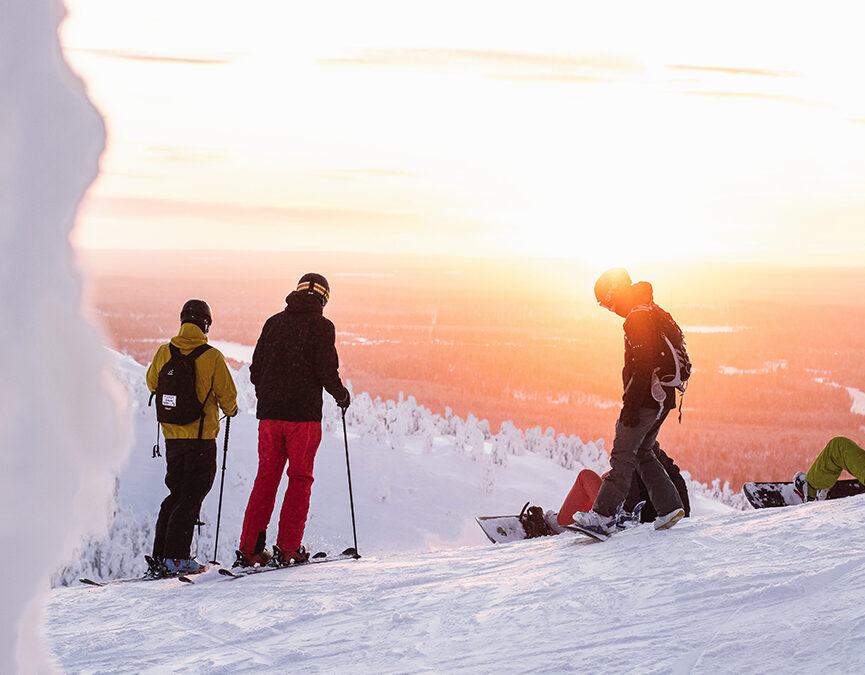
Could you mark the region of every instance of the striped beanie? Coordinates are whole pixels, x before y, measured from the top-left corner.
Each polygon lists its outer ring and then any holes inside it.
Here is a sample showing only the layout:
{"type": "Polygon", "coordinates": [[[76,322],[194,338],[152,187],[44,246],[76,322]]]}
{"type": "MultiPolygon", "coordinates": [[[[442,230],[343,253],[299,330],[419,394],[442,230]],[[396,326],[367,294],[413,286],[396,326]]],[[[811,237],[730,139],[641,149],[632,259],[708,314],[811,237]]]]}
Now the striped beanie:
{"type": "Polygon", "coordinates": [[[329,300],[329,285],[326,279],[322,275],[315,273],[308,273],[300,278],[297,286],[296,291],[302,292],[316,296],[321,303],[323,308],[329,300]]]}

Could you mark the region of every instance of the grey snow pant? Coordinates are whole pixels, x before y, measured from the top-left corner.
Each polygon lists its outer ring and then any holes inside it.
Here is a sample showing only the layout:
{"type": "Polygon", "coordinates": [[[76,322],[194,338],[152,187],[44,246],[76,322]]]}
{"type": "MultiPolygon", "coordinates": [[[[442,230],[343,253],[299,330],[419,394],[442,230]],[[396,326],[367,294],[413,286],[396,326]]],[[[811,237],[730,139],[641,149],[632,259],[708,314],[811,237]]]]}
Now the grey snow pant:
{"type": "Polygon", "coordinates": [[[593,506],[595,512],[604,516],[612,516],[628,494],[633,475],[635,470],[646,487],[651,501],[659,515],[665,515],[683,506],[677,490],[663,466],[653,451],[659,431],[669,412],[665,410],[658,419],[656,409],[640,408],[640,423],[635,427],[627,427],[622,424],[621,419],[617,421],[614,441],[610,459],[611,470],[604,479],[593,506]]]}

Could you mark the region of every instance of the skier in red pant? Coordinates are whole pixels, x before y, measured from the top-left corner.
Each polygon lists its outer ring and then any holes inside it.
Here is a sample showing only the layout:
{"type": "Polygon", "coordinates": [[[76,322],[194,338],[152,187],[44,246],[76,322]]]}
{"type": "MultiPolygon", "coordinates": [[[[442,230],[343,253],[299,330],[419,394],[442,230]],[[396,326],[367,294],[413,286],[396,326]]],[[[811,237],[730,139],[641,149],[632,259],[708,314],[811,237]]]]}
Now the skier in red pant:
{"type": "Polygon", "coordinates": [[[300,278],[296,290],[287,296],[285,310],[267,319],[257,343],[250,368],[250,379],[256,389],[259,426],[259,467],[244,517],[242,533],[235,567],[262,564],[280,565],[308,560],[309,555],[302,543],[313,480],[313,463],[321,439],[322,389],[326,390],[344,411],[350,404],[350,395],[339,377],[334,324],[321,314],[331,292],[327,280],[319,274],[309,273],[300,278]],[[278,535],[272,554],[265,549],[267,527],[273,510],[282,472],[287,462],[289,479],[280,513],[278,535]]]}

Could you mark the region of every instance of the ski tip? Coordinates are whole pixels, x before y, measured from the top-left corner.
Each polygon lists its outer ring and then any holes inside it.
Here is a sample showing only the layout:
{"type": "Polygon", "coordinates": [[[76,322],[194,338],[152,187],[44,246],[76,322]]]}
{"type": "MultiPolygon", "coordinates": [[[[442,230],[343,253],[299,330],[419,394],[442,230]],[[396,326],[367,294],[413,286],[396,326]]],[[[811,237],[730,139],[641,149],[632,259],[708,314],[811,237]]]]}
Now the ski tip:
{"type": "Polygon", "coordinates": [[[323,551],[320,551],[311,556],[313,560],[314,559],[318,559],[327,557],[327,552],[323,551]]]}
{"type": "Polygon", "coordinates": [[[179,581],[190,584],[194,584],[193,580],[183,575],[179,575],[176,577],[179,581]]]}
{"type": "Polygon", "coordinates": [[[239,578],[241,575],[236,574],[227,569],[223,568],[219,568],[218,571],[219,574],[233,578],[239,578]]]}
{"type": "Polygon", "coordinates": [[[354,547],[350,547],[346,549],[340,554],[343,556],[349,556],[355,559],[361,558],[361,556],[354,547]]]}
{"type": "Polygon", "coordinates": [[[79,581],[84,584],[86,585],[90,585],[100,587],[104,585],[104,584],[97,582],[87,578],[80,578],[79,581]]]}

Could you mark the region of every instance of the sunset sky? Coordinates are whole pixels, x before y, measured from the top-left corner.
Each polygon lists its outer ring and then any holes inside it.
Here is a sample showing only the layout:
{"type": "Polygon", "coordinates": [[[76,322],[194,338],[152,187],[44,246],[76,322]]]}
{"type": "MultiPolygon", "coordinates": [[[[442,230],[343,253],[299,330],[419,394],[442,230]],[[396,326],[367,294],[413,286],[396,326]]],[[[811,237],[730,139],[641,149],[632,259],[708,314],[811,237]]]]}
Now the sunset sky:
{"type": "Polygon", "coordinates": [[[865,46],[858,3],[821,3],[799,13],[789,2],[641,3],[427,1],[359,2],[67,0],[69,15],[60,30],[67,57],[106,119],[108,143],[101,174],[82,207],[74,240],[78,246],[104,248],[219,248],[451,253],[472,256],[557,256],[601,266],[676,259],[861,265],[865,257],[865,46]]]}

